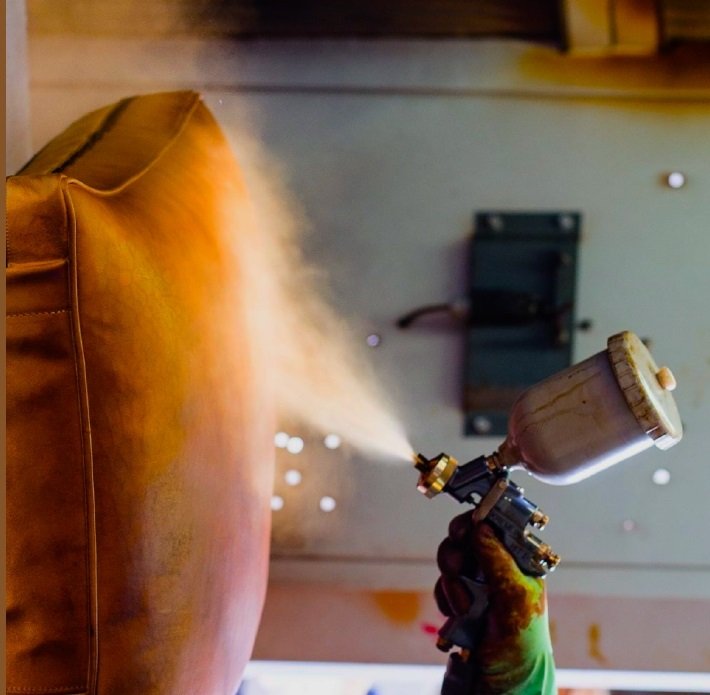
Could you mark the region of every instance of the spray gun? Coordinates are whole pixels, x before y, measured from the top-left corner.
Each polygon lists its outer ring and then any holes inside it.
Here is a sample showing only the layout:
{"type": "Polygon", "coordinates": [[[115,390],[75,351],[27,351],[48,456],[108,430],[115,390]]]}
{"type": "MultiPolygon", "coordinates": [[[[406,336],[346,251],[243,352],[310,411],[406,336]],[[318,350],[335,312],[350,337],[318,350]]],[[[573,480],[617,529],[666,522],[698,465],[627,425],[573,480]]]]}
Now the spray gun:
{"type": "MultiPolygon", "coordinates": [[[[491,525],[522,571],[530,576],[543,577],[557,566],[560,559],[549,546],[533,534],[533,529],[542,530],[549,519],[535,504],[523,496],[523,490],[510,479],[510,472],[521,468],[546,483],[564,485],[581,481],[654,445],[662,449],[670,448],[682,438],[682,426],[672,393],[677,383],[668,367],[658,367],[643,342],[630,331],[609,337],[607,349],[529,388],[516,400],[510,412],[507,438],[494,454],[477,458],[461,465],[452,457],[443,453],[430,459],[420,454],[415,455],[414,465],[420,473],[418,490],[431,499],[444,491],[458,501],[474,505],[474,522],[485,521],[491,525]]],[[[449,618],[438,632],[437,647],[447,652],[457,645],[462,651],[451,655],[443,692],[456,692],[457,673],[478,641],[484,624],[488,590],[483,578],[462,578],[472,598],[469,615],[449,618]]]]}

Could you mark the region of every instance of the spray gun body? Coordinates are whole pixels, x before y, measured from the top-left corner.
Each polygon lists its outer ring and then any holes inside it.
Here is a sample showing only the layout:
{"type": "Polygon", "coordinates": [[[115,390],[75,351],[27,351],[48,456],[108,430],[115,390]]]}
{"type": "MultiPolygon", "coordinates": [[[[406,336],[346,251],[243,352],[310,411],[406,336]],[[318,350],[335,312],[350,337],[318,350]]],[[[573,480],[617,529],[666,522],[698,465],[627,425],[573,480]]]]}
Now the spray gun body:
{"type": "Polygon", "coordinates": [[[414,466],[421,472],[418,489],[430,498],[441,492],[445,492],[461,503],[468,503],[475,506],[474,517],[476,521],[486,521],[493,526],[522,571],[532,576],[544,576],[557,565],[559,559],[546,544],[532,534],[529,527],[543,529],[549,519],[535,504],[523,496],[523,490],[511,480],[509,470],[496,462],[497,456],[481,456],[461,466],[451,457],[443,453],[431,460],[418,453],[414,466]]]}

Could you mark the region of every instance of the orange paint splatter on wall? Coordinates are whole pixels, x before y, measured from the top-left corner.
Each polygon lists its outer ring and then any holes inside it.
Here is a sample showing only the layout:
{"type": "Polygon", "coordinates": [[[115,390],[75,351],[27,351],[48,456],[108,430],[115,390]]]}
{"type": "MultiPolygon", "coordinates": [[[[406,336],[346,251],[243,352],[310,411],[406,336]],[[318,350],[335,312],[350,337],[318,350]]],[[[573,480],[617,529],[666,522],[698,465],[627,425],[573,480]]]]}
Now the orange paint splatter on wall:
{"type": "Polygon", "coordinates": [[[592,623],[588,629],[588,653],[591,658],[601,664],[607,663],[607,659],[602,652],[600,647],[601,637],[601,629],[598,623],[592,623]]]}
{"type": "Polygon", "coordinates": [[[392,622],[402,625],[409,625],[417,620],[420,614],[421,608],[421,597],[418,593],[412,592],[384,592],[374,592],[372,596],[378,608],[383,615],[392,622]]]}

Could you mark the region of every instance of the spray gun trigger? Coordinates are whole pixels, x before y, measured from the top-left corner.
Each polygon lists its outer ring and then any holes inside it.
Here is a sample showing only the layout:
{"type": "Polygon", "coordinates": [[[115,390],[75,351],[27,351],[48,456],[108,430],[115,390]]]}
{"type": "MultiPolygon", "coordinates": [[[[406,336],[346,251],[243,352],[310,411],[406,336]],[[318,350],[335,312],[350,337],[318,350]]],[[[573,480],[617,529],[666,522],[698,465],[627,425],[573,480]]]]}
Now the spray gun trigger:
{"type": "Polygon", "coordinates": [[[424,474],[428,473],[431,468],[430,462],[422,453],[418,453],[413,456],[414,462],[414,467],[419,471],[424,474]]]}

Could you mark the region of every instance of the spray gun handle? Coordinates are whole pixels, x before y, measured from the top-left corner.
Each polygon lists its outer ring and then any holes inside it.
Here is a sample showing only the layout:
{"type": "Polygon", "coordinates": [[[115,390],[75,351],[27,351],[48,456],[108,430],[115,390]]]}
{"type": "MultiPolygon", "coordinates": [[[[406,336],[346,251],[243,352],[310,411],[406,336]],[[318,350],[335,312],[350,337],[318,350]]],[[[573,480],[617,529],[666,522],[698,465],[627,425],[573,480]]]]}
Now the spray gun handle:
{"type": "Polygon", "coordinates": [[[488,597],[488,585],[480,578],[474,579],[462,575],[460,579],[469,591],[471,602],[468,612],[464,615],[449,617],[438,632],[437,648],[447,653],[456,645],[462,650],[450,653],[442,684],[441,695],[468,695],[472,692],[476,666],[471,659],[471,653],[481,640],[485,629],[486,613],[489,604],[488,597]]]}
{"type": "Polygon", "coordinates": [[[485,614],[488,607],[488,585],[481,579],[472,579],[463,575],[460,579],[470,594],[471,602],[468,612],[464,615],[449,617],[438,632],[437,647],[441,650],[447,652],[455,646],[459,646],[463,649],[471,650],[475,648],[480,640],[485,626],[485,614]]]}

